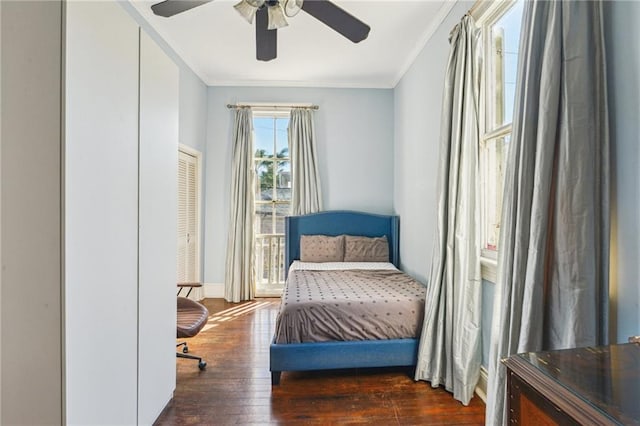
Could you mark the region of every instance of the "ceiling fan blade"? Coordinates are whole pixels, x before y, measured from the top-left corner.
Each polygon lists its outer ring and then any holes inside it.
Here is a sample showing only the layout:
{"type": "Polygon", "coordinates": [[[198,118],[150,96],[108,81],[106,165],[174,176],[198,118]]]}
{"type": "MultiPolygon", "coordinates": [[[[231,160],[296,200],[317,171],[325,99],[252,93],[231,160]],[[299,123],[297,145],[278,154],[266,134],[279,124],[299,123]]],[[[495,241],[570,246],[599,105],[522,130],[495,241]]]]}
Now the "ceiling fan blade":
{"type": "Polygon", "coordinates": [[[152,12],[156,15],[164,17],[170,17],[180,13],[212,1],[213,0],[166,0],[155,4],[151,6],[152,12]]]}
{"type": "Polygon", "coordinates": [[[265,61],[269,61],[276,58],[277,54],[277,29],[269,30],[268,25],[269,20],[267,7],[263,7],[258,9],[256,15],[256,56],[258,60],[265,61]]]}
{"type": "Polygon", "coordinates": [[[333,29],[356,44],[357,43],[367,38],[371,28],[366,24],[328,0],[305,0],[302,5],[303,10],[333,29]]]}

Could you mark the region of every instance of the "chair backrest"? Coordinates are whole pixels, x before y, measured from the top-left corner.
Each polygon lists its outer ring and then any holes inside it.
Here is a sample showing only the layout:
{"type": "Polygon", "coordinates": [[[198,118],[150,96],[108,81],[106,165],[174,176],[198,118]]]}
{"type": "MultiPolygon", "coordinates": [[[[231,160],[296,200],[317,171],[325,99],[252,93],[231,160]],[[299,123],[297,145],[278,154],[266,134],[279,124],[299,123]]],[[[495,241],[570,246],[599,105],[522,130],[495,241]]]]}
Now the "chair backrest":
{"type": "Polygon", "coordinates": [[[207,322],[209,313],[206,307],[201,303],[185,297],[177,297],[177,337],[182,338],[193,337],[199,333],[207,322]]]}

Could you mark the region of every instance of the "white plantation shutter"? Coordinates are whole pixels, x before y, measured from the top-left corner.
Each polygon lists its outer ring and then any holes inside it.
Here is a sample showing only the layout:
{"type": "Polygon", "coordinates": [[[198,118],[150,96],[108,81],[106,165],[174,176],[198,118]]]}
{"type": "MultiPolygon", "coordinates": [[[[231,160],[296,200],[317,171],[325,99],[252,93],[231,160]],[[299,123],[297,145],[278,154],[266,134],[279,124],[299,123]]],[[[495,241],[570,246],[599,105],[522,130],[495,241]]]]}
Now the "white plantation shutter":
{"type": "Polygon", "coordinates": [[[198,231],[197,226],[198,218],[197,214],[198,178],[197,159],[193,156],[180,151],[178,163],[178,218],[177,245],[178,249],[177,260],[177,282],[193,282],[198,280],[197,272],[198,264],[197,260],[198,256],[198,231]]]}
{"type": "Polygon", "coordinates": [[[197,165],[195,157],[191,157],[187,165],[187,181],[188,185],[187,198],[187,206],[188,212],[187,217],[188,221],[187,226],[187,258],[185,262],[186,268],[187,281],[194,281],[198,280],[196,272],[197,262],[196,263],[197,255],[198,238],[197,225],[197,196],[198,192],[197,183],[197,165]]]}
{"type": "Polygon", "coordinates": [[[187,181],[186,177],[187,173],[187,161],[183,158],[184,154],[179,151],[178,170],[178,215],[177,238],[177,282],[185,282],[185,276],[186,242],[187,226],[187,196],[187,181]]]}

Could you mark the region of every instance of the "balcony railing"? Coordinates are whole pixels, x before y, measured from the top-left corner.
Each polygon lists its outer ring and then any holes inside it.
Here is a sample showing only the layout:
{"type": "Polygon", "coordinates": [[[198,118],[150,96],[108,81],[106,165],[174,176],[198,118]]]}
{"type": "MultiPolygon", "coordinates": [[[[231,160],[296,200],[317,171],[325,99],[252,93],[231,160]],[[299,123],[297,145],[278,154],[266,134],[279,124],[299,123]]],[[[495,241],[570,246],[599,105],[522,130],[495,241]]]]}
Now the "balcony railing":
{"type": "Polygon", "coordinates": [[[258,288],[267,289],[273,289],[282,288],[284,281],[284,261],[284,234],[257,234],[255,238],[255,256],[256,278],[256,284],[258,288]]]}

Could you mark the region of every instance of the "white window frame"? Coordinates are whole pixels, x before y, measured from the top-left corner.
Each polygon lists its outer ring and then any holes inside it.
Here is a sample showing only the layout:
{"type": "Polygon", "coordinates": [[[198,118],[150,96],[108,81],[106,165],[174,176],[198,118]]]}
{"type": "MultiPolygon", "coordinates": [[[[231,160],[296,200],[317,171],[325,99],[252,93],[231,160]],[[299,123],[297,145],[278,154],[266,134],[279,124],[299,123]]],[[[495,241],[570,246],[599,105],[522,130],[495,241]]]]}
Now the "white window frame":
{"type": "Polygon", "coordinates": [[[512,122],[490,129],[489,122],[493,123],[495,102],[489,102],[488,95],[496,93],[493,89],[493,72],[488,72],[493,65],[493,61],[490,55],[493,50],[491,45],[492,41],[491,26],[507,13],[518,0],[493,1],[479,0],[472,9],[471,13],[482,32],[483,64],[480,97],[480,139],[479,143],[481,183],[481,204],[482,208],[481,221],[481,239],[483,247],[481,251],[481,274],[483,279],[495,283],[497,279],[497,266],[498,250],[490,250],[485,248],[489,226],[484,216],[487,185],[483,184],[487,175],[482,169],[486,163],[487,153],[487,145],[490,140],[512,135],[512,122]]]}
{"type": "MultiPolygon", "coordinates": [[[[252,112],[252,120],[255,118],[289,118],[290,116],[291,107],[287,106],[275,106],[273,105],[262,107],[253,103],[252,112]]],[[[256,285],[256,296],[261,297],[280,297],[284,286],[276,286],[272,285],[267,288],[260,288],[256,285]]],[[[252,165],[258,160],[255,156],[255,146],[252,150],[252,165]]],[[[255,242],[256,237],[264,236],[265,234],[256,233],[254,229],[253,238],[255,242]]],[[[255,205],[267,203],[260,203],[257,199],[254,202],[255,205]]],[[[289,150],[289,162],[291,162],[291,153],[289,150]]],[[[254,207],[254,217],[255,215],[255,206],[254,207]]],[[[291,201],[289,201],[289,205],[291,206],[291,201]]],[[[256,276],[258,271],[256,267],[256,276]]],[[[287,203],[279,203],[283,205],[287,203]]],[[[267,234],[271,236],[275,234],[267,234]]]]}

